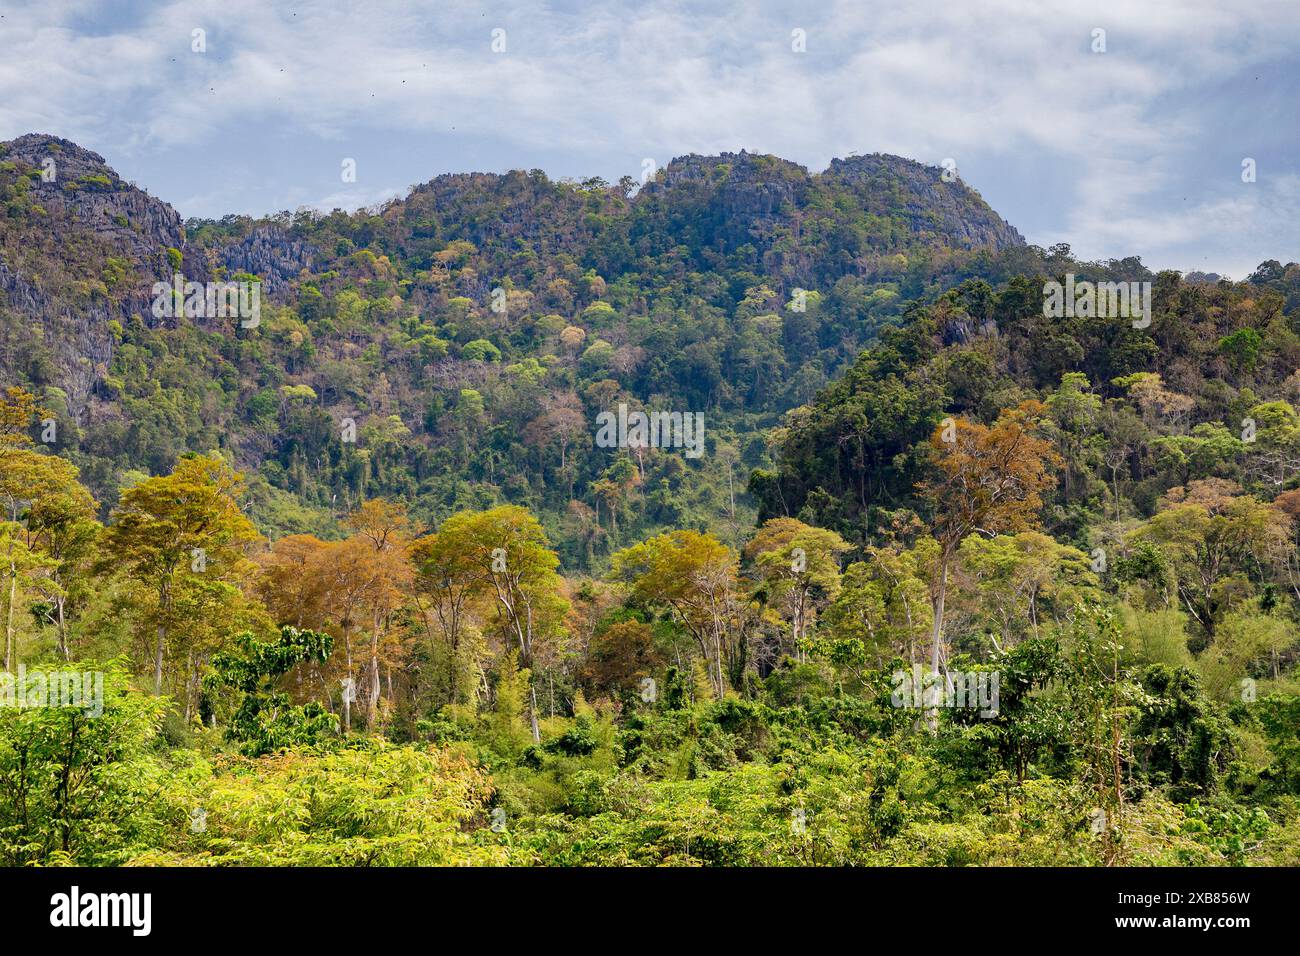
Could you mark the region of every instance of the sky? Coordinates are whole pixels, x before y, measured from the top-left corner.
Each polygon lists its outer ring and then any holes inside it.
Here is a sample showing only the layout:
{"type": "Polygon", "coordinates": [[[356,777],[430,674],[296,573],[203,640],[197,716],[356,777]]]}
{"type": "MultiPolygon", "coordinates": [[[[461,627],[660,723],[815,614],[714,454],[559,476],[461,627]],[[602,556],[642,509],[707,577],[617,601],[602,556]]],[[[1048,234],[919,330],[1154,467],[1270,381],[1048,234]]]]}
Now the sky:
{"type": "Polygon", "coordinates": [[[35,131],[63,136],[101,154],[118,173],[192,217],[373,206],[441,173],[541,168],[554,178],[640,176],[649,159],[660,168],[677,155],[746,150],[776,154],[816,172],[852,153],[890,152],[939,166],[945,160],[1029,241],[1044,246],[1067,241],[1083,259],[1139,256],[1152,268],[1210,271],[1241,279],[1265,259],[1300,260],[1300,8],[1296,0],[1127,0],[1089,3],[1078,0],[832,0],[828,2],[455,2],[184,0],[169,3],[0,0],[0,140],[35,131]],[[346,160],[355,162],[355,181],[343,181],[346,160]],[[1243,181],[1246,161],[1253,159],[1254,181],[1243,181]]]}

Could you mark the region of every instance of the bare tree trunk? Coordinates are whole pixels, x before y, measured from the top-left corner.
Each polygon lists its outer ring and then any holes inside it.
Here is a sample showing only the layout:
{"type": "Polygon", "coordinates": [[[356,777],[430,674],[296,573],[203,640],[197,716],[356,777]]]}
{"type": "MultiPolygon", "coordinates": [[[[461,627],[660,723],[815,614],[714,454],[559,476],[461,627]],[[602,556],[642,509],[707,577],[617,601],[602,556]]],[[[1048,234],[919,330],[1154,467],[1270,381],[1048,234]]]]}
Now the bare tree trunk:
{"type": "Polygon", "coordinates": [[[187,727],[192,713],[191,705],[194,682],[194,672],[195,668],[193,651],[191,650],[187,656],[187,663],[185,681],[185,689],[184,720],[187,727]]]}
{"type": "Polygon", "coordinates": [[[14,630],[13,619],[14,603],[16,599],[16,579],[17,575],[16,568],[11,565],[10,574],[11,580],[7,604],[6,619],[5,664],[6,671],[12,670],[12,662],[14,650],[14,630]]]}
{"type": "Polygon", "coordinates": [[[1122,826],[1123,812],[1122,763],[1121,746],[1122,738],[1119,714],[1118,652],[1115,654],[1112,675],[1112,707],[1111,712],[1112,738],[1111,742],[1115,816],[1107,830],[1108,844],[1107,865],[1116,865],[1121,849],[1116,839],[1115,830],[1122,826]]]}
{"type": "Polygon", "coordinates": [[[70,660],[70,650],[67,637],[67,627],[65,613],[65,597],[60,594],[55,597],[56,607],[56,620],[58,649],[65,662],[70,660]]]}
{"type": "Polygon", "coordinates": [[[934,608],[934,618],[932,631],[931,668],[933,672],[937,673],[939,668],[941,647],[943,632],[943,619],[946,597],[949,557],[946,551],[941,557],[940,573],[934,608]]]}
{"type": "Polygon", "coordinates": [[[368,691],[366,725],[368,731],[373,731],[378,718],[378,702],[380,691],[380,681],[378,655],[378,636],[377,631],[372,635],[371,648],[371,655],[368,668],[368,691]]]}
{"type": "Polygon", "coordinates": [[[156,636],[155,665],[154,682],[156,695],[161,695],[163,691],[163,668],[166,631],[165,625],[160,623],[157,627],[156,636]]]}
{"type": "Polygon", "coordinates": [[[449,654],[449,701],[452,705],[459,703],[458,696],[459,635],[457,627],[453,632],[449,654]]]}
{"type": "MultiPolygon", "coordinates": [[[[936,679],[939,671],[941,647],[943,635],[943,621],[945,605],[949,558],[948,551],[946,547],[941,557],[939,581],[935,602],[931,655],[931,680],[936,679]]],[[[933,731],[937,729],[938,719],[938,709],[930,708],[928,718],[929,727],[933,731]]]]}
{"type": "Polygon", "coordinates": [[[347,676],[347,681],[343,695],[344,718],[343,722],[345,735],[351,732],[351,703],[355,696],[355,682],[353,674],[353,666],[350,637],[347,623],[344,623],[343,630],[347,676]]]}

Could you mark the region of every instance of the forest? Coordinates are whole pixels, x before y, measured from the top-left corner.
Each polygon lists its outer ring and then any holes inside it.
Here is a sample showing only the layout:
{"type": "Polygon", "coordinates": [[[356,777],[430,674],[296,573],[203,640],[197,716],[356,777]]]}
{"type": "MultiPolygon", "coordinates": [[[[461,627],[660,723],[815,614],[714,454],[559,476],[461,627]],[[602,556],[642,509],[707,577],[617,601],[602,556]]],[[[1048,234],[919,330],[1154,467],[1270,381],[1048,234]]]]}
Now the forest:
{"type": "Polygon", "coordinates": [[[67,140],[25,136],[0,148],[0,559],[3,563],[4,674],[0,674],[0,864],[112,866],[1293,866],[1300,858],[1300,265],[1269,260],[1244,280],[1147,269],[1137,257],[1098,263],[1027,244],[967,186],[897,156],[851,157],[816,175],[778,158],[745,153],[677,159],[648,184],[552,181],[539,171],[442,176],[375,210],[185,221],[67,140]],[[261,283],[261,321],[151,312],[148,291],[173,277],[261,283]],[[1044,284],[1065,279],[1150,283],[1151,318],[1046,314],[1044,284]],[[597,417],[620,407],[702,416],[702,452],[597,439],[597,417]],[[62,674],[89,675],[74,706],[44,706],[62,674]],[[40,177],[44,154],[61,157],[61,182],[40,177]]]}

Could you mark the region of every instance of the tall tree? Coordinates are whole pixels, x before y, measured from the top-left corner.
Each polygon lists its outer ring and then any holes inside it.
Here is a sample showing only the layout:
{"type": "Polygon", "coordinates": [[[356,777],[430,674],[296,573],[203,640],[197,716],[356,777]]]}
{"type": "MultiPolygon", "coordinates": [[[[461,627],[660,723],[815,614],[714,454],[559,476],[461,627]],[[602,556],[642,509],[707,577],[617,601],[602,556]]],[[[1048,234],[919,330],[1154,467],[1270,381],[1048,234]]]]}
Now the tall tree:
{"type": "Polygon", "coordinates": [[[243,487],[242,477],[220,459],[194,455],[182,458],[170,475],[147,478],[124,491],[106,536],[106,567],[123,566],[129,578],[154,596],[150,615],[155,622],[154,691],[161,695],[164,687],[164,668],[169,635],[185,624],[175,612],[177,591],[191,575],[203,575],[212,582],[235,578],[245,557],[245,547],[260,537],[235,500],[243,487]]]}
{"type": "Polygon", "coordinates": [[[810,526],[794,518],[772,518],[764,524],[745,547],[744,556],[755,564],[759,577],[766,583],[770,602],[782,608],[790,624],[793,650],[802,661],[805,653],[803,643],[819,608],[835,598],[840,588],[840,556],[850,550],[850,545],[836,532],[810,526]]]}
{"type": "Polygon", "coordinates": [[[20,576],[43,591],[55,604],[59,648],[67,657],[67,635],[64,605],[66,597],[65,580],[74,560],[84,556],[97,527],[93,520],[95,501],[78,481],[78,468],[64,458],[37,451],[23,427],[32,415],[43,414],[30,394],[12,387],[0,405],[0,505],[3,509],[3,520],[11,525],[1,547],[8,578],[5,598],[5,668],[11,668],[15,651],[15,610],[20,598],[18,587],[20,576]]]}
{"type": "Polygon", "coordinates": [[[1048,469],[1060,462],[1049,441],[1040,436],[1043,403],[1026,400],[1014,409],[1004,410],[991,428],[965,419],[951,419],[937,426],[931,439],[938,476],[922,485],[922,492],[934,512],[934,535],[940,546],[932,588],[934,611],[930,665],[933,672],[940,671],[944,613],[951,563],[964,537],[975,532],[987,535],[1025,530],[1033,526],[1042,503],[1041,494],[1055,481],[1048,469]]]}
{"type": "Polygon", "coordinates": [[[937,548],[933,539],[925,538],[910,550],[895,546],[866,549],[865,560],[850,564],[843,574],[841,588],[825,616],[826,629],[832,641],[847,641],[859,643],[863,653],[851,655],[883,666],[894,655],[916,664],[924,654],[926,639],[931,632],[933,608],[931,601],[929,568],[933,563],[937,548]]]}
{"type": "Polygon", "coordinates": [[[611,575],[629,585],[632,598],[647,605],[668,609],[696,641],[707,666],[714,695],[720,698],[726,692],[728,672],[734,684],[738,684],[746,662],[745,642],[754,619],[748,600],[740,595],[738,557],[713,536],[685,529],[660,535],[614,554],[611,575]]]}
{"type": "Polygon", "coordinates": [[[411,552],[416,567],[415,598],[432,636],[432,628],[436,626],[447,655],[447,701],[454,704],[460,702],[462,690],[460,675],[464,665],[463,652],[476,608],[485,595],[481,570],[474,554],[457,538],[443,531],[421,538],[412,545],[411,552]]]}
{"type": "Polygon", "coordinates": [[[479,584],[493,600],[497,613],[497,624],[507,643],[517,646],[519,667],[530,674],[528,698],[533,740],[540,741],[535,684],[531,683],[539,642],[559,639],[569,605],[562,593],[562,581],[556,570],[560,562],[538,520],[523,507],[507,505],[480,512],[460,512],[449,517],[439,530],[439,535],[463,548],[477,570],[479,584]]]}
{"type": "Polygon", "coordinates": [[[381,684],[380,675],[381,647],[390,631],[393,617],[412,581],[412,569],[408,551],[412,533],[404,505],[379,499],[368,500],[344,521],[354,532],[354,539],[370,550],[369,561],[373,566],[373,573],[367,575],[374,585],[369,590],[371,627],[367,667],[366,721],[368,730],[373,730],[377,724],[381,684]]]}

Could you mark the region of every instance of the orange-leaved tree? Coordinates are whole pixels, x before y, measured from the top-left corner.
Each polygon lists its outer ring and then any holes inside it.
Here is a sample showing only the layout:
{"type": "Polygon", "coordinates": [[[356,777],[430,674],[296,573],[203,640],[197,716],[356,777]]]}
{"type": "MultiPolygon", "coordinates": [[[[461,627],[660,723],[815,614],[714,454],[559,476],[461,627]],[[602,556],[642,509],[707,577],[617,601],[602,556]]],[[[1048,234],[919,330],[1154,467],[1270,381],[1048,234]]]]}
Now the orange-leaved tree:
{"type": "Polygon", "coordinates": [[[934,615],[932,628],[931,671],[938,673],[943,639],[943,621],[949,569],[962,540],[974,532],[989,535],[1027,530],[1035,525],[1042,502],[1041,494],[1055,482],[1052,471],[1061,460],[1043,434],[1040,422],[1046,410],[1041,402],[1030,400],[1002,411],[992,427],[960,418],[942,421],[930,438],[938,476],[920,486],[933,511],[934,534],[939,546],[932,587],[934,615]]]}

